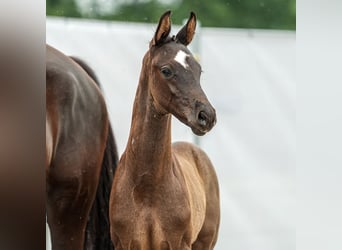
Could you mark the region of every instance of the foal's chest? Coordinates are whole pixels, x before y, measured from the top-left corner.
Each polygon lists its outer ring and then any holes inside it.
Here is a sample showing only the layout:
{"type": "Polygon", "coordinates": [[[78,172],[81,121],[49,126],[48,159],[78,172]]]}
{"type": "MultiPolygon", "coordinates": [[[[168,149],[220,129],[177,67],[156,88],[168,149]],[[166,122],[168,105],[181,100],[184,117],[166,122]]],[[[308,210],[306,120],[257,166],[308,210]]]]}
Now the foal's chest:
{"type": "Polygon", "coordinates": [[[133,244],[140,245],[141,249],[165,249],[168,244],[181,246],[184,244],[188,245],[191,241],[191,210],[188,201],[187,193],[179,187],[171,189],[164,185],[155,188],[147,187],[141,190],[132,187],[130,194],[130,199],[121,200],[121,205],[117,205],[117,209],[111,212],[114,218],[112,225],[112,229],[120,240],[120,243],[124,249],[129,248],[133,244]]]}

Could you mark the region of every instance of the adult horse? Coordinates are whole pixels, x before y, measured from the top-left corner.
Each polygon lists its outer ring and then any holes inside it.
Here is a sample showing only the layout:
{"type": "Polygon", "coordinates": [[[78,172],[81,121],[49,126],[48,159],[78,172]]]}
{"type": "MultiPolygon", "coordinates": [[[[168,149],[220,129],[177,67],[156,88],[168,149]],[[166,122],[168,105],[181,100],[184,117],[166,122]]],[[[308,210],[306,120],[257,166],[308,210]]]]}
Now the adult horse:
{"type": "Polygon", "coordinates": [[[134,105],[129,139],[124,153],[119,161],[113,183],[110,200],[111,237],[116,249],[137,249],[141,250],[162,249],[176,250],[197,249],[213,249],[217,239],[220,213],[219,204],[219,191],[217,178],[213,167],[207,155],[199,148],[189,143],[182,142],[171,144],[171,114],[190,127],[195,134],[203,135],[210,130],[216,122],[216,114],[200,86],[201,67],[186,47],[191,41],[195,32],[196,22],[196,14],[192,13],[187,23],[176,36],[169,37],[171,27],[170,10],[161,16],[157,29],[144,58],[134,105]]]}
{"type": "Polygon", "coordinates": [[[64,249],[76,250],[91,249],[106,250],[114,248],[110,239],[108,214],[109,194],[118,157],[115,141],[110,125],[104,98],[100,90],[99,83],[94,73],[89,66],[79,59],[67,56],[48,45],[46,51],[46,176],[47,198],[47,219],[51,233],[52,249],[57,250],[64,249]]]}

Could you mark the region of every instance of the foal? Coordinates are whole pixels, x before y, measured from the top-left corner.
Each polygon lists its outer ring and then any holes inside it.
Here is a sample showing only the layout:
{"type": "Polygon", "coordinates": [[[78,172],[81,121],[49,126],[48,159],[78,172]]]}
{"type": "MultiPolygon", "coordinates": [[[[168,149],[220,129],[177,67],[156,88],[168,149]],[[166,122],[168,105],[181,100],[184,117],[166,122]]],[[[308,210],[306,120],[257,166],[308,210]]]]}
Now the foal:
{"type": "Polygon", "coordinates": [[[195,134],[203,135],[213,127],[216,121],[215,111],[208,101],[200,85],[200,79],[201,68],[187,48],[193,37],[196,25],[196,18],[193,12],[187,23],[175,37],[168,37],[171,29],[170,10],[161,17],[149,50],[144,56],[142,70],[134,104],[131,129],[129,139],[124,153],[121,158],[116,171],[111,192],[110,205],[111,237],[116,249],[138,249],[142,250],[161,249],[213,249],[217,239],[220,213],[219,208],[219,191],[217,178],[213,167],[207,155],[199,148],[189,143],[182,142],[171,144],[171,114],[190,127],[195,134]]]}

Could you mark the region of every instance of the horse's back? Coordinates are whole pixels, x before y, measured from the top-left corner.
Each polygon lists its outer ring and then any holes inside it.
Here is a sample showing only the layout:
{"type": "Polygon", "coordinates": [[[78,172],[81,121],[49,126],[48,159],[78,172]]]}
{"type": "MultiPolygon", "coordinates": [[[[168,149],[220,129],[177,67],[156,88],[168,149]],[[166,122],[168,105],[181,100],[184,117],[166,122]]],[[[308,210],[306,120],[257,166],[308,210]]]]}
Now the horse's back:
{"type": "MultiPolygon", "coordinates": [[[[82,67],[69,57],[57,50],[47,45],[46,54],[46,80],[47,102],[52,102],[61,108],[78,108],[79,105],[83,107],[86,106],[87,110],[98,109],[105,109],[105,105],[101,91],[94,81],[82,67]]],[[[78,111],[86,111],[81,109],[78,111]]]]}
{"type": "Polygon", "coordinates": [[[191,143],[187,142],[176,142],[172,144],[172,149],[179,159],[179,157],[191,162],[193,167],[197,170],[202,180],[205,187],[209,190],[218,195],[218,186],[217,177],[212,163],[206,153],[202,149],[195,145],[191,143]]]}
{"type": "Polygon", "coordinates": [[[188,187],[190,193],[190,199],[192,195],[193,197],[191,200],[195,201],[194,214],[198,214],[194,220],[198,220],[194,222],[193,221],[195,228],[197,223],[201,223],[198,233],[204,235],[203,239],[207,235],[217,234],[220,215],[219,206],[219,190],[217,177],[213,166],[209,158],[205,152],[193,144],[186,142],[177,142],[172,145],[173,153],[178,161],[188,187]],[[204,207],[202,206],[203,202],[204,198],[204,207]]]}

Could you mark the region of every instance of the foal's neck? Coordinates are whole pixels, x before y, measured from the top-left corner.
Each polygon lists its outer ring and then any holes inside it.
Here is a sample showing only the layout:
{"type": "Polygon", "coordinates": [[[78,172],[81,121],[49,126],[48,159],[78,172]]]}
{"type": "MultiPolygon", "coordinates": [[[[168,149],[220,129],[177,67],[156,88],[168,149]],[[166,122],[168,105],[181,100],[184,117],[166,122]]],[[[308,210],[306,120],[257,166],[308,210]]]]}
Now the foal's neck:
{"type": "Polygon", "coordinates": [[[147,177],[148,182],[156,182],[162,178],[166,177],[171,168],[171,114],[162,114],[158,110],[148,87],[149,81],[145,68],[143,67],[140,77],[139,85],[136,94],[134,103],[131,128],[128,142],[126,148],[125,154],[126,154],[125,160],[127,169],[134,179],[136,183],[140,181],[145,182],[147,177]]]}

